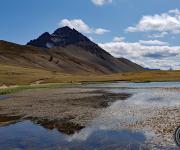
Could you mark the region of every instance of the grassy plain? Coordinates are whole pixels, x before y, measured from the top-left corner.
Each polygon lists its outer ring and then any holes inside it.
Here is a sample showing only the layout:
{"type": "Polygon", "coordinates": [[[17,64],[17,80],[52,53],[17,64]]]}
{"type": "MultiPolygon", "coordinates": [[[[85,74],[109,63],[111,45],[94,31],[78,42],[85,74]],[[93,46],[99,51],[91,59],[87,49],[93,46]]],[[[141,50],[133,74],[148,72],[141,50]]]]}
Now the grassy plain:
{"type": "Polygon", "coordinates": [[[54,72],[41,69],[28,68],[16,66],[0,64],[0,94],[5,94],[14,92],[19,91],[23,89],[40,88],[49,88],[63,86],[70,84],[93,82],[112,82],[116,81],[137,82],[157,82],[176,81],[180,81],[180,71],[151,71],[124,73],[109,74],[105,75],[97,74],[80,74],[82,75],[74,74],[66,74],[58,72],[54,72]]]}

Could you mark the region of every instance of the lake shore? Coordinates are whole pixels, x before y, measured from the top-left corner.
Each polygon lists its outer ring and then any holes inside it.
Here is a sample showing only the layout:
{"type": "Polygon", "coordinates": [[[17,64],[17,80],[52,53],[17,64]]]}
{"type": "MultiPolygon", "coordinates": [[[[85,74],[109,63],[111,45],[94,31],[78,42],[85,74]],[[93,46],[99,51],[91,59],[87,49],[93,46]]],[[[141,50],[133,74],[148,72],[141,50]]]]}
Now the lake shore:
{"type": "MultiPolygon", "coordinates": [[[[74,124],[78,124],[80,126],[85,126],[91,121],[102,113],[109,105],[117,100],[124,100],[132,95],[125,93],[116,94],[110,93],[106,91],[95,89],[68,88],[58,88],[56,89],[40,89],[28,90],[13,94],[8,95],[8,98],[0,101],[0,115],[2,119],[4,115],[5,116],[19,116],[20,119],[29,119],[35,122],[41,122],[42,125],[45,119],[47,124],[47,122],[70,122],[74,124]]],[[[1,122],[1,124],[6,123],[8,122],[1,122]]]]}
{"type": "Polygon", "coordinates": [[[148,135],[148,144],[153,145],[170,146],[168,145],[174,146],[173,135],[176,128],[180,123],[179,121],[180,112],[177,94],[179,93],[180,89],[179,87],[149,87],[145,88],[143,87],[135,88],[131,87],[130,90],[146,90],[145,94],[135,92],[134,94],[125,89],[124,92],[110,92],[110,90],[106,88],[70,87],[56,87],[52,84],[51,88],[37,88],[24,90],[13,94],[2,95],[0,98],[0,126],[4,126],[26,120],[31,120],[33,123],[38,124],[49,130],[56,129],[65,134],[72,135],[92,124],[93,121],[98,119],[108,121],[110,119],[121,119],[121,121],[116,123],[115,129],[143,130],[147,134],[153,134],[150,136],[148,135]],[[129,117],[133,119],[129,123],[129,117]],[[174,100],[170,103],[169,98],[174,100]],[[151,94],[147,91],[153,92],[151,94]],[[173,104],[177,102],[177,105],[173,104]]]}

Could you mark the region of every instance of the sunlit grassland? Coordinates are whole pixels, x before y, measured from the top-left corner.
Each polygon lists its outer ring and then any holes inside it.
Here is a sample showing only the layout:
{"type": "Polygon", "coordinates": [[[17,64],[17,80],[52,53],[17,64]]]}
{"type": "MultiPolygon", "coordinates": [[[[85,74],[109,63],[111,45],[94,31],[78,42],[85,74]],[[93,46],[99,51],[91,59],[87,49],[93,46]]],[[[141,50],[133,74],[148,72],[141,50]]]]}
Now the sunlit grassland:
{"type": "Polygon", "coordinates": [[[4,65],[0,64],[0,86],[6,85],[7,86],[18,85],[18,87],[14,87],[10,88],[0,89],[0,94],[5,94],[19,91],[23,89],[38,88],[44,88],[48,87],[48,88],[70,84],[72,85],[76,83],[93,82],[110,82],[117,81],[136,82],[153,82],[180,81],[180,71],[146,71],[142,72],[124,73],[110,74],[106,75],[94,74],[86,74],[82,75],[74,74],[66,74],[58,72],[46,71],[48,70],[30,68],[20,67],[9,65],[4,65]],[[53,84],[48,84],[51,83],[53,84]]]}

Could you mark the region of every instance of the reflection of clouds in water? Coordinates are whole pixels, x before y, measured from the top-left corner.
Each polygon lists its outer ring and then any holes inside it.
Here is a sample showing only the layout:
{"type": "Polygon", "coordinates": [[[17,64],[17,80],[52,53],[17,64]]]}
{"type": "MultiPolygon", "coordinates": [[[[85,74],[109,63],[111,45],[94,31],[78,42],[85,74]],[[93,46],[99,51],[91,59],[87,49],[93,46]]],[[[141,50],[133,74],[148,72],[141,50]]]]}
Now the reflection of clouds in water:
{"type": "Polygon", "coordinates": [[[109,130],[119,131],[119,128],[117,128],[119,125],[119,121],[121,120],[116,118],[118,117],[111,117],[113,118],[106,116],[108,117],[103,117],[103,114],[97,118],[95,120],[94,119],[90,125],[83,129],[79,132],[76,133],[71,136],[68,136],[66,137],[67,141],[72,142],[73,140],[84,141],[85,141],[94,133],[101,130],[102,131],[111,131],[109,130]]]}
{"type": "Polygon", "coordinates": [[[112,120],[118,120],[118,123],[121,124],[134,123],[137,121],[143,120],[145,118],[149,117],[149,115],[153,116],[155,114],[159,111],[160,108],[172,107],[176,107],[180,106],[180,93],[177,91],[173,91],[154,89],[152,90],[145,90],[147,91],[141,90],[143,91],[136,94],[135,94],[127,100],[125,101],[118,101],[112,104],[107,110],[101,117],[108,120],[109,117],[111,121],[112,120]]]}
{"type": "MultiPolygon", "coordinates": [[[[108,126],[106,123],[104,124],[103,125],[100,118],[98,118],[92,122],[92,124],[83,129],[79,132],[76,133],[71,136],[67,136],[67,141],[72,142],[73,140],[84,141],[88,139],[93,133],[100,130],[105,130],[103,131],[107,130],[111,130],[113,129],[112,126],[108,126]]],[[[111,119],[112,123],[113,123],[113,122],[111,119]]]]}
{"type": "Polygon", "coordinates": [[[100,120],[104,120],[105,123],[110,122],[110,123],[114,121],[111,120],[116,120],[115,123],[111,123],[116,125],[117,123],[119,127],[119,124],[135,123],[137,121],[143,120],[144,118],[149,117],[150,113],[152,115],[156,113],[160,108],[179,106],[180,106],[180,94],[178,91],[158,90],[160,89],[153,90],[142,90],[142,92],[139,91],[139,92],[135,94],[131,97],[125,101],[118,101],[112,104],[101,117],[102,119],[100,120]]]}
{"type": "MultiPolygon", "coordinates": [[[[66,140],[69,142],[84,142],[90,140],[92,140],[93,136],[95,138],[94,140],[101,138],[100,139],[106,138],[103,140],[111,140],[115,137],[122,138],[121,140],[125,140],[128,144],[128,142],[130,143],[134,141],[139,142],[140,142],[140,138],[143,142],[145,140],[145,136],[143,132],[130,130],[131,129],[113,129],[111,125],[110,127],[109,124],[103,124],[105,125],[100,124],[103,122],[98,122],[98,120],[91,126],[87,127],[83,129],[78,133],[73,134],[75,135],[70,136],[66,136],[66,140]],[[112,133],[114,134],[111,134],[112,133]],[[107,137],[104,137],[105,136],[107,137]]],[[[119,145],[120,143],[122,141],[119,141],[119,145]]],[[[117,138],[116,140],[118,140],[117,138]]]]}
{"type": "MultiPolygon", "coordinates": [[[[159,108],[168,107],[180,106],[180,94],[179,92],[174,90],[170,91],[163,89],[152,89],[150,90],[141,90],[143,91],[138,90],[138,93],[135,94],[131,97],[125,101],[118,101],[114,103],[108,108],[106,110],[103,114],[96,119],[87,127],[83,129],[78,133],[76,133],[72,136],[68,136],[67,139],[70,142],[74,140],[84,141],[88,139],[94,132],[101,130],[118,130],[126,128],[126,125],[136,123],[136,121],[140,121],[144,119],[145,118],[149,117],[149,115],[155,115],[159,109],[159,108]]],[[[146,131],[147,136],[152,136],[153,133],[148,132],[148,135],[146,131]]]]}
{"type": "Polygon", "coordinates": [[[134,105],[142,106],[142,105],[146,107],[155,107],[178,106],[180,105],[180,92],[176,91],[170,91],[161,89],[161,90],[158,89],[154,90],[154,89],[149,92],[144,92],[136,94],[127,100],[126,103],[131,105],[135,104],[134,105]]]}
{"type": "Polygon", "coordinates": [[[139,83],[135,83],[121,82],[117,82],[115,83],[111,83],[95,84],[86,84],[82,86],[87,87],[94,87],[92,88],[97,87],[95,88],[99,87],[103,88],[101,87],[108,88],[106,87],[111,88],[145,88],[150,87],[148,88],[158,87],[162,88],[163,87],[180,87],[180,82],[155,82],[139,83]]]}
{"type": "Polygon", "coordinates": [[[148,89],[148,88],[146,89],[111,89],[110,91],[114,93],[129,93],[133,94],[133,96],[126,100],[125,103],[120,101],[115,102],[113,105],[118,105],[118,106],[123,104],[128,106],[131,105],[135,105],[147,107],[154,107],[179,106],[180,104],[180,90],[160,88],[148,89]]]}
{"type": "Polygon", "coordinates": [[[91,127],[87,127],[81,130],[81,131],[76,133],[71,136],[67,136],[66,140],[67,138],[67,141],[72,142],[74,140],[83,141],[87,140],[90,135],[96,130],[98,129],[91,127]]]}

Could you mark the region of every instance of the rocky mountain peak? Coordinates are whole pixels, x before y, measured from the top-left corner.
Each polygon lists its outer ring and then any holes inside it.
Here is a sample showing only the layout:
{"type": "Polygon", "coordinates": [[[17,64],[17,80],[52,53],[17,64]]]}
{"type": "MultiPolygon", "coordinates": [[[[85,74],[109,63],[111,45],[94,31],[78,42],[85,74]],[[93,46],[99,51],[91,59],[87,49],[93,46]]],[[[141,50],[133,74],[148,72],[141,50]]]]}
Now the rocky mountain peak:
{"type": "Polygon", "coordinates": [[[53,34],[58,35],[69,33],[72,33],[73,31],[73,29],[69,28],[71,27],[66,26],[65,27],[59,28],[56,30],[55,30],[53,34]]]}
{"type": "Polygon", "coordinates": [[[92,42],[89,39],[79,32],[77,30],[69,28],[70,27],[67,26],[60,28],[54,31],[54,33],[50,34],[47,32],[46,32],[36,39],[31,41],[26,44],[38,47],[49,48],[60,46],[65,46],[71,44],[76,44],[80,42],[92,42]]]}

